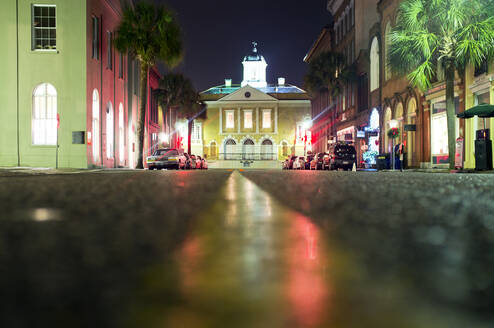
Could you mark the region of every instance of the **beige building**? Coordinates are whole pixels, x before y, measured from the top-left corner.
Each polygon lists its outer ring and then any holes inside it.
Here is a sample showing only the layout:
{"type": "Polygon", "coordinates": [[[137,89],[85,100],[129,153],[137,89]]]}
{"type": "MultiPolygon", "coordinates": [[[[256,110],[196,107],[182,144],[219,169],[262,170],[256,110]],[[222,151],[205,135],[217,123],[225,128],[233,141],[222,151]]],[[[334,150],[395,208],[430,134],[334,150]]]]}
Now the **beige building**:
{"type": "Polygon", "coordinates": [[[286,84],[284,78],[279,78],[276,84],[269,84],[266,80],[266,72],[267,62],[258,52],[254,43],[254,50],[243,60],[244,72],[244,78],[242,84],[232,84],[230,80],[225,80],[225,84],[211,88],[201,93],[201,98],[207,105],[207,120],[200,122],[194,122],[192,137],[192,152],[198,154],[202,153],[209,159],[210,167],[227,168],[249,167],[254,168],[281,168],[280,161],[293,154],[303,157],[311,148],[310,132],[311,120],[309,98],[305,91],[295,86],[286,84]]]}

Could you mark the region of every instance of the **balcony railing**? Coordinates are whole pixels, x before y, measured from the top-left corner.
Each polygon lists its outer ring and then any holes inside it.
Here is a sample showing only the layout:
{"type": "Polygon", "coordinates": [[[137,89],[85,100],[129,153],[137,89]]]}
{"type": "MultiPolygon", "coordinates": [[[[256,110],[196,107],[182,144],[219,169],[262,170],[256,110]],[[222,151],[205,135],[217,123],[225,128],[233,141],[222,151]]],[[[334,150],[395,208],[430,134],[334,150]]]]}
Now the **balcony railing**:
{"type": "Polygon", "coordinates": [[[244,160],[259,161],[268,161],[277,160],[277,153],[221,153],[219,154],[219,158],[225,160],[236,160],[240,161],[244,160]]]}

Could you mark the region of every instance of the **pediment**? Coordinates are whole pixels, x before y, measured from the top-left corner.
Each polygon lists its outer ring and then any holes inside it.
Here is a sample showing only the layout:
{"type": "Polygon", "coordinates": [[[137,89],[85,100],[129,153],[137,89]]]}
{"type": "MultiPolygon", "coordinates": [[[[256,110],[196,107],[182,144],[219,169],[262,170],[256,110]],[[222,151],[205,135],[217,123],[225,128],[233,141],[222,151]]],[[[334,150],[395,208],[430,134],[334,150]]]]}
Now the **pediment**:
{"type": "Polygon", "coordinates": [[[247,102],[254,101],[277,101],[277,99],[253,87],[247,85],[234,92],[218,100],[220,102],[244,102],[249,101],[247,102]]]}

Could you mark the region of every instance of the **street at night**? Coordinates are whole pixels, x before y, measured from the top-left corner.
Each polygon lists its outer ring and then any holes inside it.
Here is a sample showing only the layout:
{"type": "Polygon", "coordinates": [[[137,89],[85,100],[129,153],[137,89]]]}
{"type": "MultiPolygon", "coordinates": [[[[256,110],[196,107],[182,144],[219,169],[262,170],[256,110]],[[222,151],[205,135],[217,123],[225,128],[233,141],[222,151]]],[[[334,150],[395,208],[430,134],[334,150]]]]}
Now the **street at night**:
{"type": "Polygon", "coordinates": [[[489,174],[451,174],[408,172],[348,172],[259,170],[155,171],[106,170],[93,172],[1,170],[0,175],[0,201],[2,208],[0,227],[0,286],[1,294],[0,327],[46,326],[87,327],[444,327],[491,327],[494,284],[494,181],[489,174]]]}

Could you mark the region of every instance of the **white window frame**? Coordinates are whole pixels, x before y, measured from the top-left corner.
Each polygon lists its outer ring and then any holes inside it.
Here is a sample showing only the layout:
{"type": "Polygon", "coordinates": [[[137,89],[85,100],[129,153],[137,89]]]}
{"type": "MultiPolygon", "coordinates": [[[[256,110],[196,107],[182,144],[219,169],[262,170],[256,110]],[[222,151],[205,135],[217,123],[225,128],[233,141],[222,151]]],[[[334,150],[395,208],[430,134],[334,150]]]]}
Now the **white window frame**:
{"type": "Polygon", "coordinates": [[[125,140],[124,119],[124,114],[123,105],[121,102],[119,105],[119,159],[121,163],[123,163],[125,158],[124,154],[125,150],[125,140]]]}
{"type": "Polygon", "coordinates": [[[92,108],[92,144],[93,160],[95,163],[99,161],[100,143],[100,102],[99,93],[97,89],[93,89],[92,108]]]}
{"type": "Polygon", "coordinates": [[[228,129],[234,129],[235,127],[235,111],[233,110],[225,110],[225,128],[228,129]],[[231,120],[228,119],[231,117],[231,120]]]}
{"type": "Polygon", "coordinates": [[[107,144],[106,151],[107,159],[111,159],[113,158],[114,136],[114,114],[113,105],[110,100],[107,105],[106,126],[106,146],[107,144]]]}
{"type": "Polygon", "coordinates": [[[244,129],[253,129],[253,110],[244,110],[244,129]],[[250,120],[246,119],[250,116],[250,120]],[[249,123],[249,124],[246,123],[250,122],[249,123]]]}
{"type": "Polygon", "coordinates": [[[262,129],[272,129],[272,110],[270,109],[263,109],[262,112],[262,129]],[[266,115],[269,114],[269,119],[266,119],[266,115]]]}
{"type": "Polygon", "coordinates": [[[47,52],[56,52],[58,44],[57,43],[57,24],[58,26],[57,17],[57,9],[56,5],[44,4],[32,4],[31,7],[31,42],[32,40],[31,49],[32,51],[47,52]],[[55,27],[40,27],[36,28],[34,25],[34,16],[35,8],[55,8],[55,27]],[[36,34],[35,32],[37,29],[42,30],[55,30],[55,45],[52,49],[50,45],[49,48],[44,48],[38,49],[36,45],[36,34]]]}
{"type": "Polygon", "coordinates": [[[203,143],[202,142],[202,123],[194,121],[192,125],[191,139],[192,143],[197,144],[203,143]]]}
{"type": "Polygon", "coordinates": [[[380,84],[379,78],[380,74],[379,69],[380,69],[379,60],[379,42],[377,37],[374,37],[371,44],[370,55],[370,92],[372,92],[379,88],[380,84]]]}
{"type": "Polygon", "coordinates": [[[57,122],[58,106],[57,102],[58,95],[55,87],[48,83],[41,83],[33,90],[32,111],[32,144],[36,146],[56,146],[57,142],[57,122]]]}

